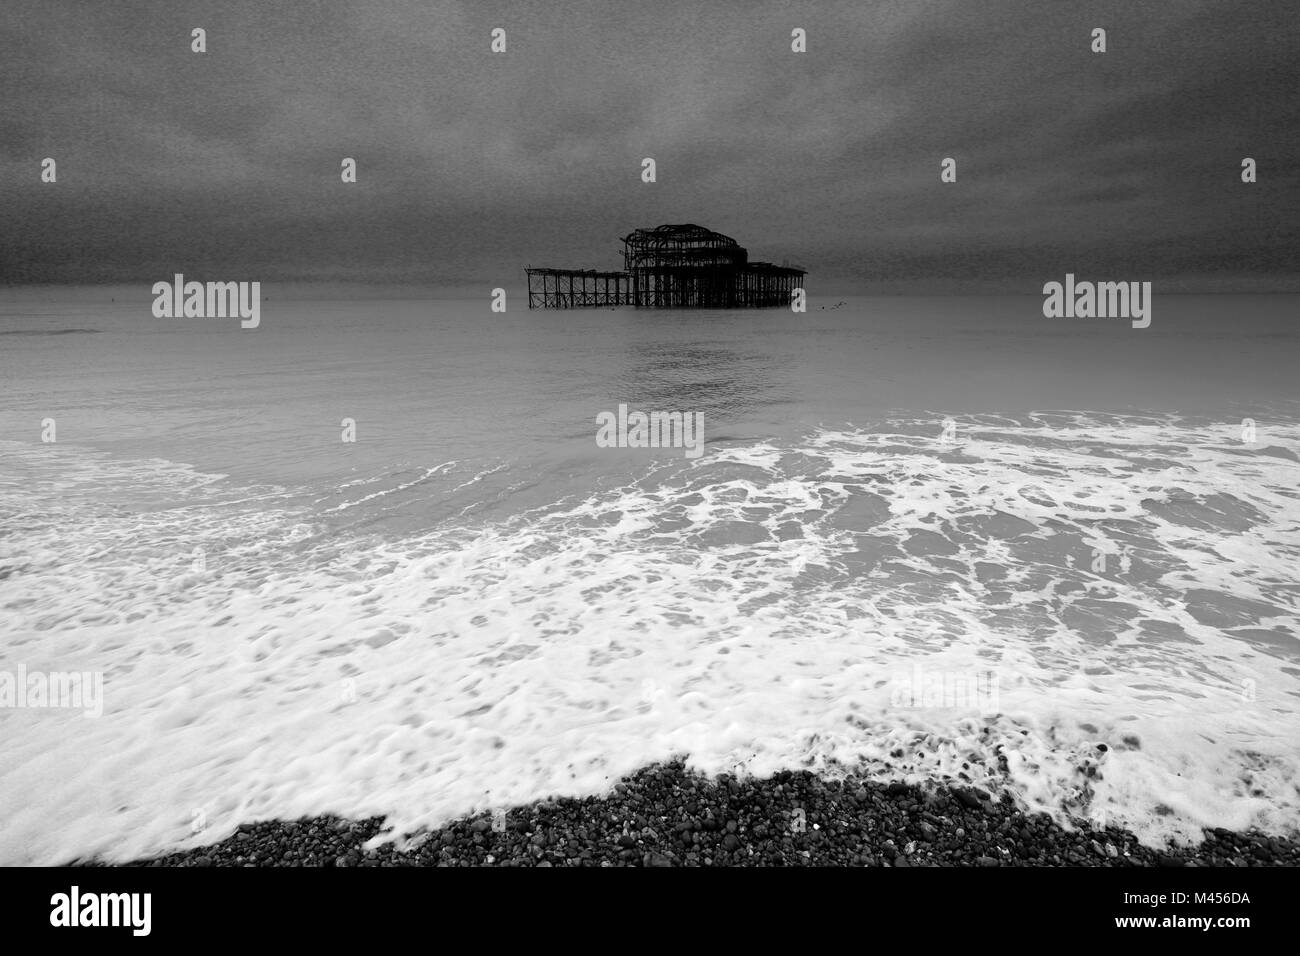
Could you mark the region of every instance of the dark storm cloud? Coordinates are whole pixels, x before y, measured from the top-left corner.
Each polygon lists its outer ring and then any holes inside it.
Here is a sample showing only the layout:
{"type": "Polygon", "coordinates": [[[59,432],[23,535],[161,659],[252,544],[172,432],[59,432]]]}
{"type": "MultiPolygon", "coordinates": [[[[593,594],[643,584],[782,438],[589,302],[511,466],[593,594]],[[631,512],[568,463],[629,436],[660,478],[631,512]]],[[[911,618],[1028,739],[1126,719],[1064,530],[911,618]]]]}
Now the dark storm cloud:
{"type": "Polygon", "coordinates": [[[523,263],[615,268],[618,236],[637,226],[693,220],[736,236],[756,257],[801,262],[817,281],[917,282],[923,288],[978,282],[1030,292],[1067,270],[1123,278],[1240,280],[1249,288],[1280,288],[1296,274],[1300,71],[1294,15],[1283,2],[1058,3],[1020,2],[445,4],[416,0],[361,2],[72,4],[25,0],[7,5],[0,48],[6,87],[0,113],[0,276],[9,281],[153,280],[176,271],[229,278],[516,283],[523,263]],[[1258,159],[1261,182],[1247,187],[1238,179],[1242,156],[1258,159]],[[40,159],[58,160],[58,185],[39,183],[40,159]],[[790,53],[790,29],[808,29],[809,53],[790,53]],[[1108,53],[1088,51],[1093,26],[1108,29],[1108,53]],[[357,158],[359,183],[340,183],[342,157],[357,158]],[[490,29],[507,29],[508,53],[489,53],[490,29]],[[640,183],[641,157],[657,159],[659,182],[640,183]],[[958,160],[958,184],[938,181],[944,156],[958,160]],[[208,53],[190,52],[191,28],[207,29],[208,53]]]}

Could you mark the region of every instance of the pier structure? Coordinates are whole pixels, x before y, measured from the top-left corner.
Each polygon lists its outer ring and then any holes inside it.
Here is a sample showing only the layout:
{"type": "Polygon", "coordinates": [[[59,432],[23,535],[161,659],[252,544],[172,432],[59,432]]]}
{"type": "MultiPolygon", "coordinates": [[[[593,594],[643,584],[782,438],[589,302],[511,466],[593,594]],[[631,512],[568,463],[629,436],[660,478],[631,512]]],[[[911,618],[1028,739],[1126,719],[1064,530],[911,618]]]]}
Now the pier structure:
{"type": "Polygon", "coordinates": [[[528,294],[529,308],[570,308],[624,305],[631,302],[630,277],[624,272],[608,271],[541,268],[527,268],[526,272],[528,280],[528,294]]]}
{"type": "Polygon", "coordinates": [[[788,306],[795,290],[801,288],[805,271],[798,266],[749,261],[747,250],[730,237],[691,223],[636,230],[623,238],[624,272],[528,268],[529,308],[566,308],[625,305],[641,308],[750,308],[788,306]]]}

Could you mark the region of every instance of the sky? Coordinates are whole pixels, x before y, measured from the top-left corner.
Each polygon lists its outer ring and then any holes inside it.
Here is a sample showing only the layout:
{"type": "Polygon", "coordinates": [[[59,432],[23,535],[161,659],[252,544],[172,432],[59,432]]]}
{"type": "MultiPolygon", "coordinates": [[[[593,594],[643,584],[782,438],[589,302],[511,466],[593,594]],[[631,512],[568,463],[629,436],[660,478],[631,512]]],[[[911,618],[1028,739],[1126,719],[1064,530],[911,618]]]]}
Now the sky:
{"type": "Polygon", "coordinates": [[[518,285],[525,265],[619,269],[619,238],[635,228],[692,221],[735,237],[754,258],[804,266],[810,290],[981,291],[1035,294],[1051,279],[1150,280],[1177,291],[1300,291],[1300,11],[1292,0],[897,0],[828,2],[437,2],[433,0],[336,0],[86,3],[61,0],[5,0],[0,27],[0,284],[150,282],[181,272],[197,280],[518,285]],[[357,160],[357,183],[341,182],[342,158],[357,160]],[[1256,159],[1258,182],[1241,182],[1242,158],[1256,159]],[[807,53],[791,52],[791,30],[806,30],[807,53]],[[56,159],[57,183],[40,181],[44,158],[56,159]],[[1091,52],[1093,28],[1106,29],[1106,53],[1091,52]],[[191,51],[193,28],[205,29],[207,53],[191,51]],[[505,29],[506,53],[491,52],[492,29],[505,29]],[[657,182],[641,181],[643,158],[655,159],[657,182]],[[941,163],[956,160],[956,183],[941,182],[941,163]]]}

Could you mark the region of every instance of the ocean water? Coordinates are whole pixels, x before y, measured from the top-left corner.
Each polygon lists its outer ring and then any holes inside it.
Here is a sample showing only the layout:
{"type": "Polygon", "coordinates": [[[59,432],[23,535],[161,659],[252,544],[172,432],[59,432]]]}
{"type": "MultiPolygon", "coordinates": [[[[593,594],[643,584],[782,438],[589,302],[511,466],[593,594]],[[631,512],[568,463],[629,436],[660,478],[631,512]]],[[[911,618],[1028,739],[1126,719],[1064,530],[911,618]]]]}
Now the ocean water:
{"type": "Polygon", "coordinates": [[[395,834],[548,795],[597,793],[644,763],[680,754],[705,772],[860,769],[887,780],[970,780],[1040,810],[1127,825],[1149,842],[1193,838],[1203,825],[1293,832],[1300,821],[1300,386],[1296,296],[1156,296],[1150,329],[1115,320],[1042,318],[1040,297],[811,299],[810,312],[489,311],[485,300],[269,295],[256,331],[229,319],[155,319],[147,288],[0,292],[0,673],[88,672],[103,676],[102,715],[70,707],[0,706],[0,864],[51,864],[93,855],[118,860],[219,840],[245,821],[326,813],[387,816],[395,834]],[[703,413],[705,450],[598,448],[596,417],[619,408],[703,413]]]}

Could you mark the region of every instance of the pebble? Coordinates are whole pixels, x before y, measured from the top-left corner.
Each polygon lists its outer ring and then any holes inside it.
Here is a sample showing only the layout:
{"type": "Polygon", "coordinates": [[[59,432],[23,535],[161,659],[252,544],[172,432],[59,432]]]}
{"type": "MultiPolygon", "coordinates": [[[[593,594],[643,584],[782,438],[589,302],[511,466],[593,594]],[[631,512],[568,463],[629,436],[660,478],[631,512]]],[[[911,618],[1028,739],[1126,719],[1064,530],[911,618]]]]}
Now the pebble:
{"type": "Polygon", "coordinates": [[[1211,831],[1199,847],[1152,850],[1129,836],[1105,844],[1093,837],[1102,832],[1083,826],[1066,830],[1045,813],[1023,814],[1010,803],[985,801],[974,787],[919,789],[897,782],[835,781],[804,771],[785,771],[766,779],[712,781],[675,763],[647,768],[619,782],[609,797],[564,798],[509,808],[509,825],[503,832],[488,834],[492,824],[481,816],[455,821],[401,849],[387,843],[363,854],[362,847],[385,830],[382,818],[345,821],[329,817],[248,824],[220,843],[126,864],[130,866],[520,866],[689,866],[874,865],[917,866],[1026,865],[1189,866],[1300,865],[1300,844],[1293,840],[1249,832],[1211,831]],[[790,824],[797,809],[807,824],[797,831],[790,824]]]}

